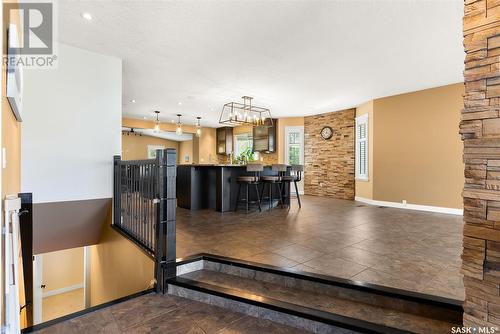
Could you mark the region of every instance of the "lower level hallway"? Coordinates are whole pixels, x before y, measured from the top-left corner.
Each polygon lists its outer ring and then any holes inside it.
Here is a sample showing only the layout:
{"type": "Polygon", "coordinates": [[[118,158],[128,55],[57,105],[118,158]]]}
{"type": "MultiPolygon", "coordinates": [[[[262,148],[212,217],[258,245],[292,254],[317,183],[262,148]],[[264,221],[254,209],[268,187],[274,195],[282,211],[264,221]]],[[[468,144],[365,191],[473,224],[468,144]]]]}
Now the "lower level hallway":
{"type": "Polygon", "coordinates": [[[461,216],[371,206],[358,202],[308,196],[302,196],[302,208],[292,199],[291,209],[276,209],[261,213],[257,211],[247,214],[243,212],[221,214],[212,210],[193,211],[177,209],[177,258],[200,253],[208,253],[286,268],[371,283],[460,300],[464,300],[464,288],[460,271],[461,263],[463,221],[461,216]]]}

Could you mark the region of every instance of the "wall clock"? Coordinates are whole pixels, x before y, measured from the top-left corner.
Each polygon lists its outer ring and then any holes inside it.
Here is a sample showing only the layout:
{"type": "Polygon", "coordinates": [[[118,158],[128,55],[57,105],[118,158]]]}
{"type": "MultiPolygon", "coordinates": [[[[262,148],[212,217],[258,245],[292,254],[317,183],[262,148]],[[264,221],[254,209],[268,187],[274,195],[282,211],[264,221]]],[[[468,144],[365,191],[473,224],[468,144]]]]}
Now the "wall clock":
{"type": "Polygon", "coordinates": [[[333,134],[333,129],[331,127],[327,126],[324,126],[320,133],[322,138],[325,140],[328,140],[332,138],[333,134]]]}

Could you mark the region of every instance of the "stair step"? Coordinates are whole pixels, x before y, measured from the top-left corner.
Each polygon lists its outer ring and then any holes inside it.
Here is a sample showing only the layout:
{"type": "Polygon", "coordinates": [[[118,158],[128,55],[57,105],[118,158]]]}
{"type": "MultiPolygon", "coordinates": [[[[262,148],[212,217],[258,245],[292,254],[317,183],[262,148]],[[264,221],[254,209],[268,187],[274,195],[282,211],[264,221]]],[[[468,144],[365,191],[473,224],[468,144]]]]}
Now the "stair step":
{"type": "Polygon", "coordinates": [[[171,286],[168,291],[178,295],[211,303],[217,298],[219,306],[242,309],[242,312],[284,323],[294,322],[297,327],[315,332],[338,332],[338,330],[350,332],[391,333],[449,333],[452,326],[461,326],[461,308],[454,304],[449,305],[439,301],[401,297],[396,294],[364,289],[354,285],[351,289],[348,284],[332,285],[310,279],[306,276],[292,275],[288,272],[268,268],[235,260],[228,262],[227,258],[221,259],[204,255],[202,262],[191,266],[193,270],[188,272],[180,272],[177,278],[168,282],[171,286]],[[306,319],[311,322],[306,326],[300,319],[306,319]]]}

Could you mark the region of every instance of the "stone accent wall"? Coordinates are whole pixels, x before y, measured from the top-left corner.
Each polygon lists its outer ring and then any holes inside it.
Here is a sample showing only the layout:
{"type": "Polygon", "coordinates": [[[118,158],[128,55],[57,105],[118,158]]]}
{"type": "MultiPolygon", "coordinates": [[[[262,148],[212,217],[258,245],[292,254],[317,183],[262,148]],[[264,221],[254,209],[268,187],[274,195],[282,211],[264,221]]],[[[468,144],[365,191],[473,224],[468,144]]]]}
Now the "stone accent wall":
{"type": "Polygon", "coordinates": [[[464,46],[466,51],[464,76],[465,82],[464,108],[461,114],[460,132],[464,142],[465,183],[463,192],[464,210],[464,234],[462,260],[462,269],[465,287],[464,326],[500,326],[500,114],[500,3],[495,0],[465,0],[464,33],[464,46]]]}
{"type": "Polygon", "coordinates": [[[305,194],[330,197],[353,200],[355,192],[355,117],[356,109],[350,109],[343,111],[335,112],[311,116],[304,118],[305,140],[305,156],[304,189],[305,194]],[[333,137],[329,140],[325,140],[321,137],[320,133],[324,126],[330,126],[334,131],[333,137]]]}

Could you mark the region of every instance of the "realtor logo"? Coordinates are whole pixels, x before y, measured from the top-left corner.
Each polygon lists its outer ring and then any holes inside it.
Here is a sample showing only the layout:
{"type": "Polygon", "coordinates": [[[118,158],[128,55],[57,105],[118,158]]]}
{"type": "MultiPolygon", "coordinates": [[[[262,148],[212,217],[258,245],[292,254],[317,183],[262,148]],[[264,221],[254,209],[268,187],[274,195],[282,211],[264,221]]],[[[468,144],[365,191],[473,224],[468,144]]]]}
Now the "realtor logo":
{"type": "Polygon", "coordinates": [[[4,22],[8,22],[8,26],[16,25],[19,35],[19,45],[16,47],[10,46],[10,52],[22,55],[49,55],[53,54],[54,21],[53,2],[9,3],[3,3],[4,22]]]}
{"type": "Polygon", "coordinates": [[[8,28],[7,35],[7,43],[6,54],[3,55],[3,63],[7,66],[8,71],[20,74],[21,68],[53,69],[57,67],[56,45],[55,10],[55,3],[50,0],[35,2],[37,0],[31,0],[31,2],[3,2],[3,18],[4,22],[8,28]]]}

